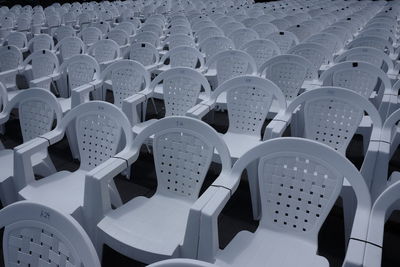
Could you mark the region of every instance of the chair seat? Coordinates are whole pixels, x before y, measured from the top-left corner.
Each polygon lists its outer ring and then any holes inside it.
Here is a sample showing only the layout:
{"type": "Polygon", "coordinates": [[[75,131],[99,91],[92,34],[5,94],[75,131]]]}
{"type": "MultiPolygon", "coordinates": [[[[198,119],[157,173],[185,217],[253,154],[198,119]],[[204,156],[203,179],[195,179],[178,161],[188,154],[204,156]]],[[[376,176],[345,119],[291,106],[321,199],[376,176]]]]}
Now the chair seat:
{"type": "Polygon", "coordinates": [[[168,258],[179,256],[179,247],[182,243],[186,229],[187,220],[191,204],[183,201],[156,194],[153,198],[139,197],[133,199],[119,208],[108,213],[98,224],[99,235],[107,245],[125,255],[145,263],[149,263],[168,258]]]}
{"type": "Polygon", "coordinates": [[[36,181],[28,185],[19,192],[19,195],[24,199],[40,203],[41,204],[52,207],[61,212],[67,214],[74,214],[83,204],[84,193],[85,177],[86,171],[79,170],[72,173],[67,171],[61,171],[42,179],[36,181]]]}
{"type": "Polygon", "coordinates": [[[71,110],[71,98],[57,98],[57,99],[59,103],[63,114],[67,114],[66,113],[71,110]]]}
{"type": "Polygon", "coordinates": [[[242,134],[232,133],[227,132],[229,133],[223,134],[220,135],[228,147],[233,162],[235,161],[248,151],[262,142],[260,138],[260,137],[242,134]]]}
{"type": "Polygon", "coordinates": [[[234,239],[230,242],[226,248],[217,252],[216,261],[216,265],[221,267],[226,266],[266,267],[276,267],[280,266],[291,267],[304,267],[319,266],[317,267],[329,266],[328,261],[323,257],[316,255],[317,249],[316,245],[296,238],[292,236],[275,232],[265,229],[258,229],[255,234],[245,231],[243,231],[236,235],[234,239]]]}
{"type": "Polygon", "coordinates": [[[8,101],[10,101],[21,92],[23,91],[21,90],[11,90],[13,91],[8,91],[7,93],[8,97],[8,101]]]}

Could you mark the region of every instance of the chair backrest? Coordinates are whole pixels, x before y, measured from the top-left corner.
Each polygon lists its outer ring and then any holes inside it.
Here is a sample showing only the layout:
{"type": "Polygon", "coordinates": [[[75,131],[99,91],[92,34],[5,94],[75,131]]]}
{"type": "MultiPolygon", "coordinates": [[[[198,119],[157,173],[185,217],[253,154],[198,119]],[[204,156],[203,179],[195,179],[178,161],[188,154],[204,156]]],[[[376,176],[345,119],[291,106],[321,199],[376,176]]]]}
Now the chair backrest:
{"type": "Polygon", "coordinates": [[[168,52],[161,58],[160,62],[164,63],[168,58],[170,61],[170,65],[172,68],[179,67],[186,67],[195,69],[198,68],[203,68],[204,64],[204,57],[202,53],[201,53],[195,48],[188,46],[179,46],[175,48],[174,48],[168,52]]]}
{"type": "Polygon", "coordinates": [[[231,39],[221,36],[214,36],[216,37],[211,37],[205,40],[199,44],[199,47],[202,52],[206,55],[206,59],[207,61],[215,55],[222,51],[231,50],[235,48],[234,44],[231,39]]]}
{"type": "Polygon", "coordinates": [[[241,29],[235,30],[234,32],[230,34],[229,38],[233,41],[236,48],[238,49],[242,49],[242,46],[248,42],[251,41],[258,39],[259,39],[258,33],[251,29],[247,28],[243,28],[241,29]]]}
{"type": "Polygon", "coordinates": [[[0,59],[1,57],[0,64],[0,70],[1,72],[13,69],[15,69],[20,66],[21,66],[22,62],[22,54],[20,50],[16,47],[12,45],[6,45],[8,46],[4,46],[0,47],[0,59]]]}
{"type": "Polygon", "coordinates": [[[315,43],[319,44],[323,46],[329,50],[331,54],[335,53],[340,50],[342,46],[341,42],[337,36],[331,33],[323,32],[310,36],[307,40],[306,38],[305,42],[310,43],[315,43]]]}
{"type": "Polygon", "coordinates": [[[242,46],[242,50],[246,52],[253,57],[256,63],[258,69],[268,60],[273,57],[280,54],[280,50],[278,46],[272,41],[265,39],[259,39],[248,42],[242,46]]]}
{"type": "Polygon", "coordinates": [[[120,57],[120,48],[118,44],[114,41],[109,39],[104,39],[98,41],[91,46],[88,50],[88,54],[92,56],[96,59],[98,63],[101,63],[115,59],[119,57],[120,57]]]}
{"type": "Polygon", "coordinates": [[[85,44],[86,45],[91,45],[95,43],[103,38],[103,34],[102,33],[98,28],[94,27],[87,27],[80,32],[79,36],[85,44]]]}
{"type": "Polygon", "coordinates": [[[133,42],[136,43],[149,43],[156,47],[157,49],[160,45],[160,41],[159,36],[152,32],[143,31],[145,32],[140,32],[135,35],[133,39],[133,42]]]}
{"type": "MultiPolygon", "coordinates": [[[[35,79],[50,75],[58,72],[59,68],[59,62],[57,56],[52,52],[48,50],[39,50],[34,52],[27,57],[22,64],[24,68],[29,64],[31,64],[32,68],[33,79],[35,79]]],[[[43,88],[50,89],[50,80],[47,84],[43,84],[43,88]]]]}
{"type": "Polygon", "coordinates": [[[206,96],[210,97],[211,90],[207,79],[199,72],[193,69],[182,67],[178,67],[167,70],[159,75],[151,82],[150,89],[154,90],[157,85],[162,82],[164,103],[166,112],[164,116],[182,116],[186,115],[187,111],[196,104],[201,90],[203,88],[206,96]]]}
{"type": "Polygon", "coordinates": [[[100,78],[100,68],[96,60],[92,57],[88,55],[76,55],[71,57],[64,61],[60,67],[60,71],[67,84],[65,88],[69,91],[61,93],[64,95],[71,96],[71,91],[78,87],[89,83],[100,78]]]}
{"type": "Polygon", "coordinates": [[[196,260],[188,259],[172,259],[170,260],[166,260],[158,262],[148,265],[148,267],[218,267],[214,264],[209,264],[211,263],[196,260]]]}
{"type": "Polygon", "coordinates": [[[218,84],[221,84],[225,81],[234,77],[243,75],[248,74],[253,74],[257,72],[257,68],[256,64],[254,60],[250,55],[243,51],[237,50],[229,50],[217,53],[208,60],[205,66],[209,68],[215,65],[216,66],[217,74],[218,84]]]}
{"type": "Polygon", "coordinates": [[[58,42],[62,41],[64,38],[71,37],[75,37],[76,35],[76,33],[74,29],[70,26],[59,26],[55,31],[53,35],[57,41],[58,42]]]}
{"type": "Polygon", "coordinates": [[[325,64],[329,64],[332,60],[332,55],[329,50],[328,50],[323,46],[319,44],[315,43],[303,43],[298,45],[297,45],[288,51],[288,54],[293,54],[301,56],[305,58],[311,62],[317,71],[318,70],[319,70],[322,65],[325,64]]]}
{"type": "Polygon", "coordinates": [[[103,20],[101,21],[95,22],[90,25],[91,27],[95,27],[99,29],[102,33],[104,35],[105,35],[110,31],[111,27],[109,22],[103,20]]]}
{"type": "Polygon", "coordinates": [[[265,77],[273,82],[281,89],[287,100],[291,100],[295,98],[298,94],[301,88],[301,87],[307,76],[308,71],[308,67],[311,63],[303,57],[296,55],[279,55],[272,58],[266,62],[261,66],[259,70],[261,75],[265,77]]]}
{"type": "Polygon", "coordinates": [[[357,47],[345,51],[333,60],[337,63],[345,61],[360,61],[369,63],[382,69],[386,72],[393,70],[394,66],[392,61],[387,54],[380,50],[372,47],[357,47]]]}
{"type": "Polygon", "coordinates": [[[274,25],[279,29],[277,30],[284,31],[286,30],[291,26],[293,25],[287,20],[283,18],[278,18],[280,19],[276,19],[269,22],[274,25]]]}
{"type": "Polygon", "coordinates": [[[227,94],[227,108],[229,119],[229,127],[228,132],[236,133],[255,136],[261,138],[261,129],[272,104],[273,100],[277,101],[280,110],[286,110],[286,100],[281,90],[272,82],[266,79],[248,75],[236,77],[226,81],[220,85],[213,92],[210,99],[216,101],[218,97],[224,92],[227,94]]]}
{"type": "Polygon", "coordinates": [[[114,97],[114,104],[118,107],[122,108],[122,103],[124,99],[150,86],[150,74],[141,63],[131,60],[121,60],[110,65],[102,72],[101,76],[101,80],[106,80],[110,79],[112,82],[112,89],[114,97]]]}
{"type": "Polygon", "coordinates": [[[160,26],[156,24],[146,23],[139,29],[139,32],[151,32],[155,34],[156,36],[160,37],[162,35],[163,31],[163,30],[160,26]]]}
{"type": "Polygon", "coordinates": [[[137,135],[133,144],[135,148],[139,149],[143,143],[154,133],[153,145],[155,166],[157,175],[157,190],[155,194],[164,195],[192,203],[198,199],[199,193],[213,156],[215,148],[220,156],[222,165],[222,172],[229,171],[231,162],[228,148],[216,131],[210,126],[199,120],[187,117],[182,117],[172,116],[160,120],[149,126],[137,135]]]}
{"type": "Polygon", "coordinates": [[[203,28],[197,32],[196,31],[197,40],[199,44],[201,43],[209,38],[219,36],[224,36],[224,35],[223,31],[219,28],[215,26],[209,26],[211,27],[207,27],[203,28]]]}
{"type": "Polygon", "coordinates": [[[151,65],[156,64],[159,62],[159,53],[158,51],[152,44],[143,42],[141,43],[134,43],[131,45],[130,56],[129,54],[129,59],[134,60],[139,62],[146,67],[151,65]]]}
{"type": "Polygon", "coordinates": [[[266,38],[274,42],[279,47],[281,54],[286,54],[288,50],[299,43],[298,39],[293,33],[286,31],[278,31],[280,32],[275,32],[270,35],[266,38]]]}
{"type": "Polygon", "coordinates": [[[3,241],[4,262],[7,267],[16,264],[35,266],[39,266],[43,264],[53,264],[61,267],[72,266],[82,266],[101,267],[100,262],[95,249],[84,229],[70,215],[65,215],[54,209],[40,204],[26,201],[22,201],[10,205],[4,208],[0,212],[0,217],[1,227],[5,226],[3,241]]]}
{"type": "Polygon", "coordinates": [[[31,89],[24,90],[11,99],[0,113],[8,119],[13,108],[18,108],[19,118],[21,131],[22,133],[23,143],[49,132],[52,129],[55,118],[57,120],[57,124],[61,122],[62,112],[57,100],[55,96],[50,92],[46,90],[38,88],[29,88],[31,89]]]}
{"type": "Polygon", "coordinates": [[[85,45],[81,39],[77,37],[67,37],[58,42],[55,48],[55,51],[59,51],[62,60],[65,60],[72,57],[73,56],[83,54],[85,51],[85,45]]]}
{"type": "Polygon", "coordinates": [[[189,46],[195,48],[196,48],[196,44],[193,38],[193,37],[190,36],[185,34],[172,34],[174,35],[170,35],[165,41],[165,43],[168,43],[168,47],[170,51],[171,50],[179,46],[189,46]]]}
{"type": "Polygon", "coordinates": [[[347,49],[349,49],[357,47],[372,47],[380,50],[385,52],[386,54],[391,55],[394,53],[393,47],[388,40],[383,39],[378,37],[367,36],[365,37],[361,37],[354,40],[347,45],[347,49]]]}
{"type": "Polygon", "coordinates": [[[136,27],[133,23],[128,21],[124,21],[124,22],[119,23],[114,29],[122,30],[126,32],[128,35],[129,36],[133,36],[136,32],[136,27]]]}
{"type": "Polygon", "coordinates": [[[279,31],[277,27],[275,25],[268,22],[264,22],[262,23],[256,24],[250,28],[257,32],[260,38],[265,39],[271,34],[279,31]]]}
{"type": "Polygon", "coordinates": [[[129,39],[129,35],[125,32],[127,31],[116,29],[112,29],[107,33],[106,38],[114,41],[120,46],[128,45],[130,40],[129,39]]]}
{"type": "Polygon", "coordinates": [[[235,21],[231,22],[228,22],[220,26],[220,29],[224,32],[225,36],[229,37],[233,32],[239,29],[245,28],[245,27],[242,23],[235,21]]]}
{"type": "Polygon", "coordinates": [[[15,46],[20,49],[23,49],[27,47],[28,42],[25,34],[21,32],[11,32],[10,35],[9,33],[5,39],[7,45],[11,45],[15,46]]]}
{"type": "Polygon", "coordinates": [[[360,94],[368,99],[378,84],[378,82],[381,82],[381,88],[391,88],[391,83],[386,74],[380,69],[366,62],[350,61],[345,62],[339,63],[333,66],[327,70],[321,75],[320,79],[323,83],[324,86],[337,86],[350,89],[360,94]]]}
{"type": "Polygon", "coordinates": [[[28,46],[31,53],[37,51],[46,49],[47,50],[53,50],[54,46],[54,42],[51,36],[47,34],[38,34],[29,41],[28,46]]]}
{"type": "Polygon", "coordinates": [[[220,27],[224,24],[228,22],[233,22],[236,20],[232,17],[228,16],[224,16],[224,17],[219,18],[214,21],[216,25],[220,27]]]}
{"type": "Polygon", "coordinates": [[[305,25],[301,24],[297,24],[293,26],[292,26],[287,29],[287,31],[291,32],[296,35],[297,39],[298,37],[299,42],[302,42],[310,36],[311,36],[313,32],[311,28],[305,25]]]}

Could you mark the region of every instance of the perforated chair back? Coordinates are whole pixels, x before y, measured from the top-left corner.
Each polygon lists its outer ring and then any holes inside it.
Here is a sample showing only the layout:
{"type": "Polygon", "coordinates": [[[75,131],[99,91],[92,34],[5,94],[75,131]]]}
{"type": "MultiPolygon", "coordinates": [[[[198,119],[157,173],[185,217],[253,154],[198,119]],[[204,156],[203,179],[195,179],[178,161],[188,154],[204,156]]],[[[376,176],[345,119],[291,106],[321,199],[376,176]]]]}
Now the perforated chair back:
{"type": "Polygon", "coordinates": [[[101,267],[100,262],[95,249],[84,229],[71,217],[53,209],[40,204],[26,201],[22,201],[10,205],[4,208],[0,212],[0,217],[1,227],[5,226],[3,242],[3,246],[5,266],[12,266],[16,264],[21,264],[33,266],[39,266],[45,264],[53,264],[61,267],[72,266],[80,266],[101,267]]]}
{"type": "Polygon", "coordinates": [[[259,39],[258,33],[251,29],[247,28],[244,28],[236,30],[229,35],[229,38],[233,41],[236,48],[238,49],[242,49],[242,46],[248,42],[251,41],[258,39],[259,39]]]}
{"type": "Polygon", "coordinates": [[[209,59],[205,66],[209,68],[215,65],[217,72],[218,84],[221,84],[227,80],[237,76],[248,74],[253,74],[257,72],[257,68],[256,64],[254,60],[250,55],[243,51],[237,50],[229,50],[220,52],[209,59]]]}
{"type": "Polygon", "coordinates": [[[158,51],[152,44],[143,42],[144,43],[135,43],[131,45],[130,56],[129,54],[129,59],[134,60],[139,62],[146,67],[146,66],[150,66],[156,64],[158,64],[159,60],[159,53],[158,51]]]}
{"type": "Polygon", "coordinates": [[[319,44],[315,43],[304,43],[297,45],[288,51],[288,54],[293,54],[301,56],[305,58],[311,62],[317,71],[318,71],[323,64],[328,64],[333,61],[332,56],[332,55],[329,50],[328,50],[323,46],[319,44]]]}
{"type": "Polygon", "coordinates": [[[223,51],[230,50],[234,49],[235,47],[232,41],[228,38],[221,36],[217,36],[215,37],[211,37],[205,40],[199,44],[199,47],[202,53],[203,52],[206,56],[206,60],[208,60],[213,56],[223,51]]]}
{"type": "Polygon", "coordinates": [[[114,41],[110,39],[103,39],[105,40],[100,40],[93,44],[88,50],[88,54],[94,57],[98,62],[99,63],[101,63],[113,60],[119,57],[120,57],[120,48],[118,44],[114,41]]]}
{"type": "Polygon", "coordinates": [[[95,27],[87,27],[80,32],[79,36],[85,44],[85,45],[89,46],[95,43],[103,38],[103,36],[102,31],[95,27]]]}
{"type": "Polygon", "coordinates": [[[195,34],[197,37],[197,41],[199,44],[208,39],[209,38],[219,36],[224,36],[224,35],[223,31],[219,28],[215,26],[210,26],[212,27],[206,27],[200,30],[195,34]]]}
{"type": "Polygon", "coordinates": [[[165,116],[182,116],[186,115],[186,112],[196,104],[201,90],[203,89],[206,97],[210,97],[210,93],[211,91],[210,86],[206,78],[199,72],[190,68],[178,67],[163,72],[152,81],[150,87],[153,90],[160,83],[162,82],[164,103],[166,112],[165,111],[165,116]]]}
{"type": "Polygon", "coordinates": [[[270,23],[260,23],[251,27],[253,30],[257,32],[260,38],[265,39],[271,34],[279,31],[277,27],[274,25],[270,23]]]}
{"type": "Polygon", "coordinates": [[[4,46],[0,47],[0,59],[1,57],[0,64],[0,71],[3,72],[9,70],[18,68],[22,63],[22,54],[20,50],[16,47],[12,45],[6,45],[8,46],[4,46]]]}
{"type": "Polygon", "coordinates": [[[246,52],[253,57],[256,63],[258,69],[268,60],[273,57],[280,54],[280,50],[278,46],[273,42],[269,40],[265,39],[257,39],[259,40],[255,40],[248,42],[242,46],[242,50],[246,52]]]}
{"type": "Polygon", "coordinates": [[[261,66],[259,70],[262,76],[265,77],[273,82],[281,89],[287,100],[291,100],[295,98],[298,94],[304,81],[305,81],[307,77],[309,61],[302,57],[297,55],[279,55],[272,58],[266,62],[261,66]]]}
{"type": "Polygon", "coordinates": [[[110,79],[112,82],[112,89],[114,97],[114,104],[118,107],[122,108],[122,103],[124,99],[150,86],[150,75],[143,65],[138,62],[131,60],[121,60],[110,65],[103,71],[101,76],[101,80],[106,80],[110,79]]]}
{"type": "Polygon", "coordinates": [[[179,46],[167,52],[161,59],[160,62],[165,62],[168,58],[170,61],[170,65],[172,68],[179,67],[186,67],[196,69],[202,69],[204,65],[204,57],[202,53],[201,53],[196,49],[192,47],[186,46],[179,46]]]}
{"type": "Polygon", "coordinates": [[[239,29],[245,28],[245,27],[242,23],[235,21],[233,22],[228,22],[220,26],[220,29],[224,32],[225,36],[229,37],[233,32],[239,29]]]}
{"type": "Polygon", "coordinates": [[[46,34],[38,34],[29,41],[28,46],[31,53],[37,51],[46,49],[47,50],[53,50],[54,48],[54,42],[51,36],[46,34]]]}
{"type": "Polygon", "coordinates": [[[278,31],[280,32],[275,32],[270,35],[266,38],[274,42],[279,47],[281,54],[285,54],[291,48],[299,43],[298,39],[293,33],[286,31],[278,31]]]}
{"type": "Polygon", "coordinates": [[[170,35],[165,41],[165,43],[168,43],[168,47],[170,51],[171,50],[179,46],[187,46],[191,47],[196,48],[196,44],[194,40],[191,36],[184,34],[172,34],[174,35],[170,35]]]}
{"type": "Polygon", "coordinates": [[[60,56],[63,61],[73,56],[83,54],[85,51],[85,45],[81,39],[77,37],[67,37],[65,38],[59,42],[57,44],[55,47],[55,51],[59,51],[60,55],[60,56]]]}
{"type": "Polygon", "coordinates": [[[13,32],[9,34],[8,34],[6,38],[5,39],[6,44],[15,46],[20,49],[26,49],[27,47],[28,42],[25,34],[21,32],[13,32]]]}
{"type": "Polygon", "coordinates": [[[160,41],[159,36],[152,32],[140,32],[136,34],[133,39],[133,42],[138,43],[149,43],[156,47],[157,49],[160,45],[160,41]]]}
{"type": "Polygon", "coordinates": [[[65,38],[70,37],[75,37],[76,35],[76,33],[74,29],[70,26],[59,26],[54,32],[53,37],[59,42],[65,38]]]}
{"type": "Polygon", "coordinates": [[[129,44],[130,40],[129,39],[128,33],[127,35],[126,31],[117,29],[113,29],[107,33],[106,38],[114,41],[120,46],[124,46],[129,44]]]}

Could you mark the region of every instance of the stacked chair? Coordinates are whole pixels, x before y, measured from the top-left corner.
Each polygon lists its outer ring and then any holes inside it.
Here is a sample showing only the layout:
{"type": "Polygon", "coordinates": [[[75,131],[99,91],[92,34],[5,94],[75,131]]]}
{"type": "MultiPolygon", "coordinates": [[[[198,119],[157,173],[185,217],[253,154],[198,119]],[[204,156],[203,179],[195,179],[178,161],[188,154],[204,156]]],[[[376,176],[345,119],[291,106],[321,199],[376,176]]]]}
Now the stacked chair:
{"type": "Polygon", "coordinates": [[[26,5],[0,6],[0,132],[3,141],[0,145],[0,226],[4,227],[3,246],[5,266],[100,266],[105,246],[131,259],[153,267],[270,266],[330,266],[329,260],[320,255],[318,236],[322,226],[340,196],[344,215],[345,267],[381,267],[385,224],[394,210],[400,210],[400,171],[391,172],[390,163],[400,144],[400,48],[399,35],[400,5],[397,1],[315,0],[283,0],[257,4],[250,0],[120,0],[113,1],[54,4],[47,7],[26,5]],[[217,220],[236,196],[243,180],[248,180],[251,207],[247,207],[258,223],[254,232],[240,231],[224,248],[220,248],[220,235],[224,230],[217,220]],[[126,202],[120,196],[115,179],[120,173],[135,182],[132,167],[140,173],[142,154],[152,154],[157,184],[153,196],[137,196],[126,202]],[[65,137],[77,170],[67,171],[55,167],[51,156],[65,137]],[[356,134],[362,136],[361,164],[358,169],[347,156],[351,141],[356,134]],[[7,139],[13,134],[7,125],[18,119],[23,143],[10,147],[7,139]],[[218,175],[210,182],[211,165],[219,166],[218,175]],[[216,113],[228,115],[216,122],[216,113]],[[217,125],[229,126],[222,132],[217,125]]]}

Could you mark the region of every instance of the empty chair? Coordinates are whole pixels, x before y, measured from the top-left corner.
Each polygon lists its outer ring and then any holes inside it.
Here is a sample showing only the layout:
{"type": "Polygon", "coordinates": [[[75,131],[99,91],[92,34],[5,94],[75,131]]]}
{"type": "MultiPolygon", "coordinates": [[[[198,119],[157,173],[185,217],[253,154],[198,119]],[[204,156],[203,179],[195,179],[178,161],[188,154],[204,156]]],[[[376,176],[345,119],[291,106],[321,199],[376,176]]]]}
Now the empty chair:
{"type": "MultiPolygon", "coordinates": [[[[363,222],[368,219],[371,206],[371,201],[365,181],[356,168],[340,154],[325,145],[309,140],[294,138],[282,138],[267,141],[249,151],[236,162],[229,176],[229,182],[223,183],[215,194],[215,201],[209,201],[203,209],[200,230],[206,236],[200,239],[198,259],[214,263],[218,266],[262,266],[266,264],[273,266],[329,266],[327,259],[318,255],[318,234],[323,223],[338,197],[341,190],[344,176],[348,180],[355,192],[357,199],[357,211],[351,236],[350,247],[357,246],[367,233],[367,227],[363,222]],[[237,188],[237,184],[244,169],[253,162],[259,160],[258,170],[259,174],[258,179],[262,213],[260,223],[255,232],[241,231],[222,251],[218,247],[218,226],[216,220],[232,192],[237,188]]],[[[347,261],[354,262],[352,255],[346,255],[345,265],[347,261]]]]}
{"type": "Polygon", "coordinates": [[[179,46],[169,51],[162,57],[160,61],[161,65],[159,67],[155,72],[158,73],[172,68],[181,67],[186,67],[190,68],[195,69],[201,72],[204,71],[204,55],[195,48],[188,46],[179,46]],[[169,64],[167,66],[166,61],[169,60],[169,64]]]}
{"type": "Polygon", "coordinates": [[[233,22],[228,22],[220,26],[220,29],[224,32],[225,36],[229,37],[233,32],[239,29],[245,28],[245,27],[242,23],[235,21],[233,22]]]}
{"type": "Polygon", "coordinates": [[[171,260],[167,260],[161,261],[148,265],[148,267],[216,267],[216,265],[208,263],[208,262],[201,261],[189,259],[169,259],[171,260]]]}
{"type": "Polygon", "coordinates": [[[57,44],[65,38],[70,37],[75,37],[76,35],[76,33],[74,29],[70,26],[59,26],[54,32],[53,37],[57,40],[57,44]]]}
{"type": "Polygon", "coordinates": [[[192,36],[192,29],[190,27],[177,25],[178,26],[173,26],[167,30],[166,35],[171,35],[182,34],[190,36],[192,36]]]}
{"type": "Polygon", "coordinates": [[[233,22],[236,20],[232,17],[228,16],[224,16],[224,17],[219,18],[214,21],[216,25],[220,27],[224,24],[228,22],[233,22]]]}
{"type": "Polygon", "coordinates": [[[97,28],[102,32],[103,36],[107,35],[107,34],[111,29],[110,23],[106,21],[99,21],[97,22],[92,23],[91,22],[90,27],[95,27],[97,28]]]}
{"type": "Polygon", "coordinates": [[[220,52],[234,49],[234,45],[231,39],[221,36],[217,36],[215,37],[211,37],[205,40],[199,44],[199,48],[201,52],[203,52],[206,56],[206,61],[210,59],[213,56],[220,52]]]}
{"type": "Polygon", "coordinates": [[[158,49],[160,46],[160,41],[159,36],[152,32],[138,32],[134,37],[132,41],[134,43],[149,43],[156,47],[158,49]]]}
{"type": "Polygon", "coordinates": [[[288,50],[299,43],[299,41],[297,37],[292,33],[287,31],[278,31],[280,32],[275,32],[266,37],[268,39],[274,42],[279,47],[281,54],[286,54],[288,50]]]}
{"type": "Polygon", "coordinates": [[[241,21],[247,28],[250,28],[258,23],[258,19],[254,17],[249,17],[251,18],[247,18],[241,21]]]}
{"type": "Polygon", "coordinates": [[[209,38],[219,36],[224,36],[224,35],[223,31],[219,28],[214,26],[210,27],[208,27],[204,28],[197,32],[196,32],[195,36],[197,37],[197,41],[199,44],[208,39],[209,38]]]}
{"type": "Polygon", "coordinates": [[[193,37],[190,36],[185,34],[175,34],[168,36],[164,41],[164,46],[168,45],[168,50],[171,50],[179,46],[189,46],[195,48],[196,48],[196,44],[193,38],[193,37]]]}
{"type": "Polygon", "coordinates": [[[312,35],[312,33],[313,33],[311,28],[306,26],[307,25],[300,24],[298,24],[287,28],[287,31],[291,32],[296,35],[297,39],[298,37],[299,42],[302,42],[312,35]]]}
{"type": "Polygon", "coordinates": [[[121,51],[119,45],[114,41],[110,39],[103,39],[105,40],[100,40],[95,43],[88,49],[87,53],[96,59],[99,64],[101,68],[101,70],[103,70],[108,66],[114,62],[121,59],[121,51]]]}
{"type": "Polygon", "coordinates": [[[39,266],[45,264],[52,264],[60,266],[85,266],[100,267],[100,262],[95,249],[89,237],[81,226],[72,218],[55,209],[37,203],[25,201],[21,201],[4,208],[0,212],[0,227],[4,229],[4,239],[3,244],[4,260],[5,266],[22,265],[39,266]]]}
{"type": "Polygon", "coordinates": [[[132,43],[129,55],[129,59],[137,61],[141,63],[148,71],[152,71],[159,67],[159,62],[160,58],[158,50],[152,45],[152,44],[143,42],[144,43],[132,43]]]}
{"type": "Polygon", "coordinates": [[[139,29],[139,32],[149,32],[153,33],[160,38],[163,34],[163,30],[160,26],[156,24],[146,23],[139,29]]]}
{"type": "Polygon", "coordinates": [[[143,90],[146,90],[150,85],[150,75],[143,65],[138,62],[131,60],[120,60],[122,61],[115,62],[110,65],[101,73],[101,77],[93,83],[96,89],[102,91],[101,99],[106,100],[106,90],[112,90],[114,98],[114,103],[117,107],[122,108],[122,103],[124,99],[133,95],[143,90]]]}
{"type": "Polygon", "coordinates": [[[22,59],[23,59],[21,51],[16,47],[12,45],[8,45],[0,47],[0,80],[7,89],[16,89],[16,76],[19,70],[18,70],[22,65],[22,59]]]}
{"type": "Polygon", "coordinates": [[[369,63],[380,68],[387,73],[388,77],[394,80],[397,79],[399,72],[399,64],[394,65],[390,57],[381,50],[371,47],[357,47],[345,51],[334,59],[335,63],[346,61],[361,61],[369,63]]]}
{"type": "Polygon", "coordinates": [[[244,28],[236,30],[229,35],[229,37],[233,42],[235,46],[237,49],[241,49],[243,45],[247,43],[248,42],[258,39],[259,39],[258,33],[251,29],[247,28],[244,28]]]}
{"type": "Polygon", "coordinates": [[[136,32],[136,27],[134,23],[128,21],[125,21],[120,23],[113,29],[115,29],[126,31],[131,41],[136,32]]]}
{"type": "MultiPolygon", "coordinates": [[[[78,106],[73,109],[62,118],[55,129],[15,149],[14,167],[14,178],[18,186],[17,190],[20,198],[33,201],[53,208],[65,214],[72,215],[79,223],[83,224],[84,222],[82,207],[83,207],[85,183],[85,175],[97,166],[117,154],[121,138],[129,146],[133,139],[129,121],[123,113],[116,107],[109,103],[98,101],[92,101],[78,106]],[[46,149],[50,146],[60,141],[63,137],[68,127],[73,127],[76,134],[76,139],[79,147],[80,161],[79,169],[73,172],[65,171],[59,171],[52,175],[47,176],[40,180],[35,180],[33,173],[30,159],[31,155],[46,149]]],[[[114,206],[119,206],[121,201],[113,183],[110,184],[111,192],[111,197],[114,206]]]]}
{"type": "Polygon", "coordinates": [[[11,32],[11,33],[7,35],[7,36],[4,40],[3,46],[6,45],[12,45],[16,47],[22,51],[20,52],[26,52],[28,49],[28,43],[27,39],[26,34],[25,34],[21,32],[11,32]]]}
{"type": "MultiPolygon", "coordinates": [[[[111,159],[98,169],[109,170],[101,174],[96,171],[87,177],[87,189],[101,187],[112,179],[116,173],[121,171],[134,161],[139,156],[140,148],[149,137],[154,135],[153,142],[154,160],[158,183],[156,193],[151,197],[138,197],[134,198],[119,208],[112,210],[110,203],[100,191],[92,191],[91,198],[86,198],[85,206],[93,228],[93,235],[98,237],[97,248],[101,256],[103,243],[128,257],[142,262],[149,263],[172,257],[195,257],[197,251],[199,238],[199,210],[213,193],[215,189],[212,185],[199,197],[199,193],[212,159],[214,149],[218,152],[222,165],[221,175],[227,173],[231,166],[230,156],[226,146],[216,131],[202,121],[190,118],[173,116],[168,118],[164,118],[143,130],[135,139],[132,147],[122,157],[111,159]],[[185,163],[191,165],[190,169],[186,168],[185,163]]],[[[219,181],[217,177],[215,184],[219,181]]]]}
{"type": "Polygon", "coordinates": [[[251,27],[253,30],[257,32],[260,38],[265,39],[271,34],[279,31],[277,27],[273,24],[269,23],[260,23],[251,27]]]}
{"type": "Polygon", "coordinates": [[[30,87],[37,87],[46,89],[50,91],[50,86],[54,78],[56,78],[59,74],[59,62],[57,56],[52,52],[48,50],[39,50],[29,55],[23,62],[21,68],[19,71],[26,77],[29,82],[30,87]]]}
{"type": "Polygon", "coordinates": [[[291,25],[292,27],[292,25],[289,21],[284,19],[285,18],[279,18],[281,19],[276,19],[269,22],[274,25],[278,28],[278,30],[282,31],[286,31],[291,25]]]}
{"type": "Polygon", "coordinates": [[[51,36],[46,34],[39,34],[34,36],[28,43],[28,48],[31,53],[41,50],[53,50],[54,48],[54,42],[51,36]]]}
{"type": "Polygon", "coordinates": [[[256,63],[258,69],[268,60],[273,57],[280,54],[280,50],[278,46],[272,41],[265,39],[257,39],[259,40],[255,40],[248,42],[242,46],[242,50],[246,52],[253,57],[256,63]]]}
{"type": "Polygon", "coordinates": [[[367,36],[368,37],[362,37],[355,39],[346,46],[347,50],[348,49],[359,47],[372,47],[380,50],[385,52],[393,60],[397,60],[398,56],[398,51],[395,51],[393,47],[388,40],[383,39],[383,38],[367,36]]]}
{"type": "Polygon", "coordinates": [[[327,33],[323,32],[311,36],[305,40],[305,42],[310,43],[315,43],[319,44],[323,46],[330,51],[330,54],[334,54],[341,50],[343,46],[341,43],[339,38],[335,35],[331,33],[327,33]]]}
{"type": "Polygon", "coordinates": [[[84,29],[79,33],[79,36],[85,44],[86,46],[90,46],[92,45],[103,38],[103,34],[102,33],[98,28],[94,27],[88,27],[84,29]]]}
{"type": "Polygon", "coordinates": [[[76,55],[83,54],[85,51],[85,45],[81,39],[77,37],[67,37],[65,38],[56,44],[54,51],[55,50],[60,62],[62,62],[76,55]]]}
{"type": "MultiPolygon", "coordinates": [[[[8,121],[11,112],[13,108],[18,108],[19,119],[23,140],[23,144],[51,130],[55,120],[59,123],[61,119],[62,115],[61,109],[54,95],[48,91],[42,89],[33,88],[23,91],[13,98],[10,102],[6,102],[0,115],[0,125],[8,121]]],[[[18,200],[16,189],[20,188],[18,183],[14,178],[14,151],[11,149],[0,149],[0,165],[2,172],[0,175],[0,197],[3,207],[18,200]]],[[[33,173],[43,176],[47,176],[57,172],[48,154],[47,148],[33,153],[29,163],[32,168],[33,173]]],[[[2,97],[3,103],[7,100],[7,96],[0,82],[0,89],[3,93],[2,97]]]]}
{"type": "MultiPolygon", "coordinates": [[[[222,137],[229,149],[233,163],[237,160],[249,150],[262,143],[261,130],[273,101],[277,103],[278,109],[283,112],[286,108],[286,99],[282,92],[273,82],[259,77],[244,75],[226,81],[213,91],[210,98],[200,103],[189,111],[187,115],[201,119],[216,107],[218,98],[223,95],[226,99],[229,127],[227,131],[222,137]]],[[[253,208],[253,217],[258,220],[260,213],[258,203],[257,183],[255,183],[257,174],[257,164],[248,166],[247,171],[248,176],[255,176],[249,179],[253,208]]]]}

